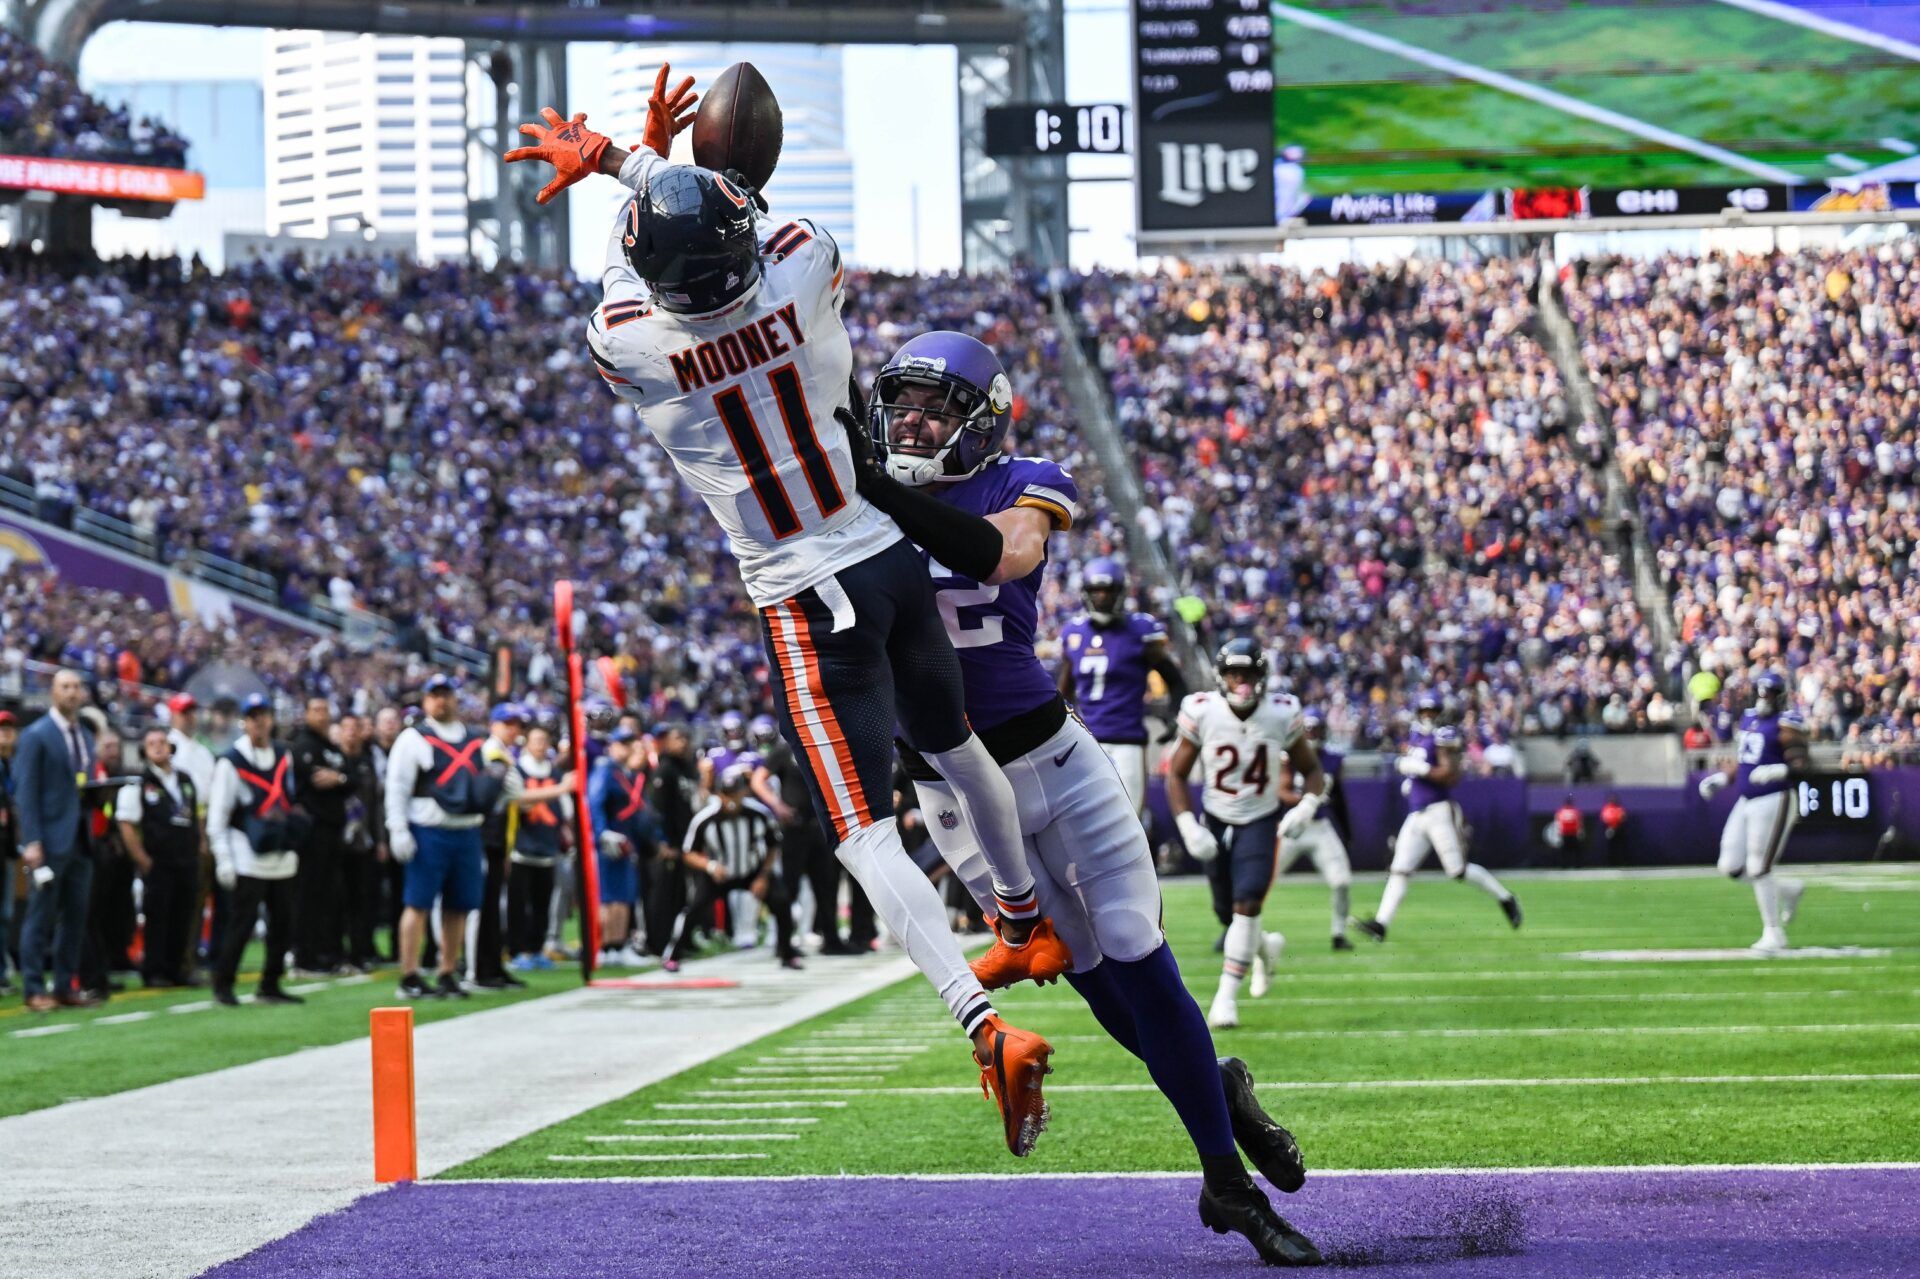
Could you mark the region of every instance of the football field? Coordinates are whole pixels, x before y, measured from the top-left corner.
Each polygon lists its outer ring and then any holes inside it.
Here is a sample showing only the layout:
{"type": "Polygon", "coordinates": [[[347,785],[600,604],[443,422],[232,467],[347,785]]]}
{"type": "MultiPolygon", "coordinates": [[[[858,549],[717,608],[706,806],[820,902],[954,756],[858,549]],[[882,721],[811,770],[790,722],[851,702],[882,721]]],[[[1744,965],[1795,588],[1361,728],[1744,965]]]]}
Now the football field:
{"type": "Polygon", "coordinates": [[[1625,0],[1619,4],[1274,4],[1275,142],[1305,146],[1309,189],[1315,194],[1563,185],[1609,187],[1729,185],[1836,178],[1912,157],[1920,142],[1920,50],[1894,36],[1824,22],[1817,7],[1755,2],[1625,0]]]}
{"type": "MultiPolygon", "coordinates": [[[[1241,1000],[1242,1027],[1216,1035],[1218,1049],[1249,1061],[1268,1109],[1296,1132],[1311,1168],[1305,1190],[1274,1201],[1334,1262],[1376,1276],[1903,1276],[1920,1250],[1920,867],[1811,868],[1790,958],[1748,957],[1758,922],[1746,887],[1706,873],[1512,877],[1528,921],[1515,933],[1483,894],[1432,875],[1417,879],[1389,943],[1339,955],[1327,947],[1327,894],[1315,879],[1291,876],[1275,892],[1266,922],[1288,934],[1287,955],[1268,997],[1241,1000]]],[[[1002,1011],[1055,1042],[1051,1126],[1029,1160],[1009,1157],[964,1045],[930,988],[899,962],[811,960],[806,974],[781,974],[745,955],[711,962],[742,978],[738,991],[570,991],[425,1027],[421,1070],[423,1182],[365,1194],[360,1132],[342,1147],[355,1183],[229,1255],[219,1279],[282,1276],[796,1275],[1178,1275],[1258,1270],[1245,1244],[1197,1225],[1192,1152],[1171,1110],[1065,986],[1003,993],[1002,1011]],[[466,1128],[428,1100],[484,1079],[488,1119],[466,1128]],[[531,1125],[498,1122],[519,1096],[539,1098],[531,1125]],[[572,1009],[573,1022],[536,1022],[546,1008],[572,1009]]],[[[1203,1006],[1218,976],[1217,927],[1195,880],[1166,885],[1167,927],[1203,1006]]],[[[231,1096],[250,1072],[323,1072],[343,1097],[364,1092],[364,1041],[203,1077],[231,1096]]],[[[261,1152],[261,1191],[296,1176],[261,1152]]],[[[1378,877],[1356,884],[1355,908],[1365,913],[1379,893],[1378,877]]],[[[20,1061],[54,1044],[30,1039],[9,1045],[20,1061]]]]}

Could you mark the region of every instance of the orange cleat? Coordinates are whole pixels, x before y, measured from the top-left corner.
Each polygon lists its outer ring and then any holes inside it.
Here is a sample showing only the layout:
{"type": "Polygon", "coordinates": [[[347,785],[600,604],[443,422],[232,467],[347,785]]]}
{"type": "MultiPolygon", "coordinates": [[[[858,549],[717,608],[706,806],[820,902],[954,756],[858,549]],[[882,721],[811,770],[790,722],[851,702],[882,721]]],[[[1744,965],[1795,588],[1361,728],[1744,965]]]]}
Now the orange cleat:
{"type": "Polygon", "coordinates": [[[1028,1155],[1048,1122],[1049,1110],[1041,1090],[1044,1076],[1052,1072],[1048,1061],[1054,1049],[1041,1035],[1009,1026],[996,1014],[984,1020],[989,1058],[982,1062],[976,1052],[976,1061],[981,1067],[982,1094],[995,1099],[1002,1114],[1007,1147],[1016,1158],[1028,1155]]]}
{"type": "Polygon", "coordinates": [[[1069,947],[1056,935],[1050,918],[1042,917],[1024,943],[1017,947],[1009,945],[1001,935],[998,922],[993,923],[996,939],[988,951],[970,963],[971,970],[986,990],[1002,989],[1027,979],[1045,985],[1071,970],[1072,956],[1069,947]]]}

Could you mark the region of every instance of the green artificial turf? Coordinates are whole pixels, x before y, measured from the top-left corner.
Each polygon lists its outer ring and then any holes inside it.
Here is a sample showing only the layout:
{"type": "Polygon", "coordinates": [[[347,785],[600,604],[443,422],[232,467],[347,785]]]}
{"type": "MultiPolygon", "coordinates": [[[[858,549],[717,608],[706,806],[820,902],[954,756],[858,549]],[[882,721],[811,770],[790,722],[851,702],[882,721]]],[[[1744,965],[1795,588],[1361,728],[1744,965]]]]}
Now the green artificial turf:
{"type": "MultiPolygon", "coordinates": [[[[1679,4],[1658,2],[1410,9],[1402,4],[1301,4],[1349,25],[1526,82],[1816,180],[1844,173],[1825,157],[1839,151],[1873,167],[1902,157],[1879,140],[1890,137],[1920,144],[1920,67],[1893,54],[1708,0],[1679,4]]],[[[1333,35],[1275,20],[1275,143],[1305,145],[1313,193],[1478,189],[1503,185],[1745,185],[1756,180],[1752,174],[1333,35]]]]}
{"type": "MultiPolygon", "coordinates": [[[[70,1101],[110,1094],[367,1035],[370,1009],[396,1005],[396,970],[384,969],[368,981],[342,984],[337,978],[304,995],[304,1006],[213,1006],[209,990],[146,990],[137,985],[97,1009],[33,1014],[14,998],[0,1010],[0,1118],[70,1101]]],[[[477,992],[468,1000],[422,1000],[413,1004],[418,1025],[579,986],[578,969],[566,965],[555,971],[524,974],[528,991],[477,992]]],[[[239,990],[244,1000],[255,982],[259,947],[257,942],[244,965],[239,990]]],[[[287,980],[287,985],[301,990],[309,983],[287,980]]]]}
{"type": "MultiPolygon", "coordinates": [[[[1528,925],[1513,933],[1485,895],[1434,876],[1417,879],[1388,944],[1339,955],[1327,948],[1327,892],[1313,880],[1293,876],[1275,890],[1266,921],[1290,938],[1283,969],[1267,999],[1241,998],[1242,1028],[1217,1035],[1217,1046],[1250,1062],[1269,1109],[1295,1130],[1313,1166],[1337,1168],[1911,1160],[1920,1084],[1912,1081],[1709,1082],[1443,1087],[1405,1085],[1426,1080],[1653,1079],[1687,1076],[1894,1074],[1920,1072],[1919,871],[1894,873],[1816,873],[1792,932],[1796,946],[1893,947],[1890,955],[1759,961],[1592,962],[1570,952],[1595,949],[1745,947],[1759,932],[1751,892],[1719,877],[1518,880],[1528,925]],[[1552,1033],[1475,1035],[1485,1029],[1552,1033]]],[[[1154,1091],[1074,1092],[1064,1085],[1147,1084],[1140,1064],[1106,1039],[1070,989],[1021,987],[998,1000],[1005,1015],[1054,1039],[1053,1124],[1029,1160],[1009,1157],[962,1040],[924,980],[914,978],[502,1148],[449,1172],[448,1177],[1167,1170],[1190,1167],[1193,1155],[1170,1108],[1154,1091]],[[767,1155],[766,1159],[635,1161],[612,1156],[724,1152],[767,1155]],[[792,1060],[816,1067],[807,1081],[765,1079],[792,1060]],[[718,1101],[801,1102],[779,1109],[723,1109],[718,1101]],[[688,1141],[702,1126],[725,1140],[688,1141]]],[[[1205,1006],[1220,972],[1205,890],[1190,880],[1167,885],[1167,923],[1189,984],[1205,1006]]],[[[1356,885],[1356,910],[1371,909],[1378,882],[1356,885]]]]}

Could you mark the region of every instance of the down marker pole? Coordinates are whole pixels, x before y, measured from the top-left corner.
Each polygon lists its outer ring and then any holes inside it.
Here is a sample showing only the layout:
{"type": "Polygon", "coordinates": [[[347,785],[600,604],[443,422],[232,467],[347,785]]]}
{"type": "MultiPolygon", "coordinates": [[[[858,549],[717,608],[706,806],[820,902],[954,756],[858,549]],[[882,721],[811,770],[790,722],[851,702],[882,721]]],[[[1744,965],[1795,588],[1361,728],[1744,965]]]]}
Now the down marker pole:
{"type": "Polygon", "coordinates": [[[375,1181],[382,1184],[417,1180],[417,1140],[413,1040],[414,1010],[409,1007],[374,1008],[370,1014],[375,1181]]]}

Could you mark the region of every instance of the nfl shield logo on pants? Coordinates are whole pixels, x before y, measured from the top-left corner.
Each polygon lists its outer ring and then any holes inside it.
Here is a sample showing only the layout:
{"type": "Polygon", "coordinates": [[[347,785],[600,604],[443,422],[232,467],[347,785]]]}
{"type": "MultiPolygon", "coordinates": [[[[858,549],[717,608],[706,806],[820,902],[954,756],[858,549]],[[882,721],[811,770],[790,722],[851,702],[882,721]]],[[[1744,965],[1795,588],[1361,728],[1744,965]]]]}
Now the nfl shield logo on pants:
{"type": "Polygon", "coordinates": [[[958,824],[957,814],[952,810],[942,810],[939,814],[939,821],[943,829],[951,831],[957,828],[958,824]]]}

